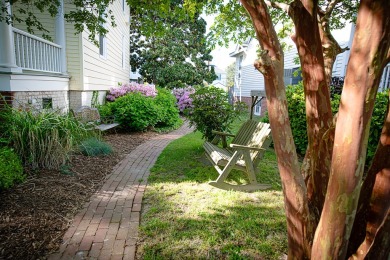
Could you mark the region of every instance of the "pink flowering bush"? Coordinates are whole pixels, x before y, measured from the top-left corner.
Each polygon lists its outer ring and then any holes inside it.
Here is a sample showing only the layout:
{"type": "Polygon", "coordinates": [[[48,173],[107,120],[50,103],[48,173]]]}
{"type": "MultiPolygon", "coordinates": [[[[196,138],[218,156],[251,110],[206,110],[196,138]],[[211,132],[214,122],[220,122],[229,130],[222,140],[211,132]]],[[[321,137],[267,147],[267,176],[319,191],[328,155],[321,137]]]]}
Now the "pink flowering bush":
{"type": "Polygon", "coordinates": [[[176,97],[177,103],[176,103],[181,113],[182,112],[187,108],[191,108],[193,107],[192,102],[193,101],[190,95],[195,93],[195,89],[191,86],[188,86],[184,88],[174,88],[172,91],[173,95],[176,97]]]}
{"type": "Polygon", "coordinates": [[[129,93],[141,93],[141,95],[148,97],[154,97],[157,95],[157,91],[155,87],[155,85],[144,84],[140,84],[135,82],[129,82],[131,83],[126,83],[121,86],[111,88],[109,92],[105,98],[109,101],[114,101],[119,97],[123,96],[129,93]]]}

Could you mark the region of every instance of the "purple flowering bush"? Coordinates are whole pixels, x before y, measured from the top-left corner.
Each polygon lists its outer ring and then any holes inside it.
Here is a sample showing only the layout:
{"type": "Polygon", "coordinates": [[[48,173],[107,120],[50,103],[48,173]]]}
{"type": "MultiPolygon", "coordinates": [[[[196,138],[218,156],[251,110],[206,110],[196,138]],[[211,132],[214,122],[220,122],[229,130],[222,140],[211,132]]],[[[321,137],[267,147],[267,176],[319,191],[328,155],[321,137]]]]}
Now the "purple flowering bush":
{"type": "Polygon", "coordinates": [[[121,86],[111,88],[109,92],[105,98],[109,101],[114,101],[118,98],[123,96],[129,93],[139,93],[144,96],[149,97],[153,97],[157,96],[157,91],[155,87],[155,85],[144,84],[140,84],[135,82],[129,82],[131,83],[126,83],[121,86]]]}
{"type": "Polygon", "coordinates": [[[172,91],[173,95],[176,97],[177,103],[176,103],[178,107],[180,112],[184,112],[183,111],[188,108],[193,108],[192,101],[193,101],[190,95],[195,93],[195,88],[192,87],[192,86],[188,86],[184,88],[174,88],[172,91]]]}

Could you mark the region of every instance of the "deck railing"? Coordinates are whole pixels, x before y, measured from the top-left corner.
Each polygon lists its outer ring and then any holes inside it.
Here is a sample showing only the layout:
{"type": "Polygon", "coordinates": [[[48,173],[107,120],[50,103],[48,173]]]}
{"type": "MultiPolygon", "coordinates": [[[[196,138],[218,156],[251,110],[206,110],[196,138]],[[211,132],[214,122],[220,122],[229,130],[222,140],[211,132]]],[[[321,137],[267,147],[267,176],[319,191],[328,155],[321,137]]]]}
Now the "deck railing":
{"type": "Polygon", "coordinates": [[[14,37],[15,51],[16,64],[23,69],[38,71],[57,73],[61,73],[61,64],[60,60],[61,46],[25,32],[16,28],[13,28],[14,37]]]}

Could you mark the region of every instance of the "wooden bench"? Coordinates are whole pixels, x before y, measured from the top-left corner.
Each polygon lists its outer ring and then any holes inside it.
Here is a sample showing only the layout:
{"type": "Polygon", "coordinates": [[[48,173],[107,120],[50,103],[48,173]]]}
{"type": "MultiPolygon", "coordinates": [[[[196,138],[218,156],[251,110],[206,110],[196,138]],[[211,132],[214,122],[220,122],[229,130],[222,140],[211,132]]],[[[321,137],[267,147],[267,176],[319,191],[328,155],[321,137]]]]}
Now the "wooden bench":
{"type": "Polygon", "coordinates": [[[203,146],[207,157],[218,172],[219,176],[216,181],[209,182],[209,184],[215,187],[227,190],[251,191],[268,189],[272,185],[257,183],[255,174],[258,166],[266,150],[272,141],[270,133],[271,132],[270,125],[266,123],[258,122],[251,120],[247,120],[240,128],[236,135],[233,135],[220,132],[213,132],[217,134],[215,139],[211,142],[205,142],[203,146]],[[232,169],[237,169],[247,173],[249,180],[249,184],[243,185],[233,185],[225,182],[225,181],[232,169]],[[234,137],[229,147],[227,145],[226,137],[230,136],[234,137]],[[217,144],[221,138],[223,146],[219,147],[217,144]]]}
{"type": "Polygon", "coordinates": [[[83,123],[93,125],[93,128],[100,131],[105,131],[113,128],[119,125],[119,123],[114,123],[116,122],[105,124],[101,123],[101,118],[99,112],[97,108],[92,108],[87,106],[83,106],[81,107],[75,111],[73,113],[76,118],[83,123]]]}

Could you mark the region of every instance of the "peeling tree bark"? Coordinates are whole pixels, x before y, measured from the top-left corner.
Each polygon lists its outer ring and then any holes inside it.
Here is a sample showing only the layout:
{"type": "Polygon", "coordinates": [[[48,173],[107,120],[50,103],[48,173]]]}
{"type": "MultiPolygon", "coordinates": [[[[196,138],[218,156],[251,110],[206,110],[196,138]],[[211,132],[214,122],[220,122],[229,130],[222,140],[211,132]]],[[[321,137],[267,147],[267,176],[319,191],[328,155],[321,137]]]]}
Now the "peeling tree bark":
{"type": "MultiPolygon", "coordinates": [[[[318,1],[314,0],[297,0],[290,4],[289,14],[295,25],[295,35],[293,39],[297,47],[301,64],[306,104],[306,111],[308,142],[308,146],[304,162],[301,170],[307,185],[309,205],[311,216],[315,223],[308,225],[313,236],[317,224],[319,220],[325,198],[327,184],[330,168],[333,141],[332,122],[333,117],[330,104],[329,81],[325,72],[324,56],[322,46],[322,41],[329,40],[329,35],[325,34],[324,27],[321,39],[317,15],[318,1]]],[[[326,59],[330,63],[333,61],[326,59]]]]}
{"type": "Polygon", "coordinates": [[[359,8],[355,35],[351,50],[351,54],[344,85],[336,128],[331,170],[326,198],[320,221],[316,232],[312,249],[312,259],[319,259],[329,258],[334,259],[345,259],[347,251],[348,241],[350,236],[358,202],[366,153],[370,121],[381,74],[386,63],[387,54],[389,50],[389,39],[390,19],[387,13],[390,7],[389,0],[362,0],[359,8]]]}
{"type": "MultiPolygon", "coordinates": [[[[363,184],[359,200],[358,209],[352,231],[353,235],[350,240],[350,244],[348,250],[349,254],[355,253],[355,259],[364,259],[370,251],[371,259],[381,259],[378,254],[387,248],[387,255],[390,248],[390,238],[388,233],[387,243],[383,247],[372,251],[374,239],[379,228],[385,220],[389,221],[390,201],[390,115],[389,111],[390,107],[390,101],[387,114],[380,138],[379,144],[371,165],[363,184]]],[[[380,239],[375,239],[375,243],[379,243],[380,239]]]]}
{"type": "Polygon", "coordinates": [[[244,7],[248,12],[252,20],[258,40],[263,51],[255,65],[256,68],[264,75],[268,109],[275,151],[278,158],[278,165],[282,182],[284,195],[288,234],[289,259],[304,259],[308,258],[309,245],[307,243],[307,233],[306,224],[308,217],[308,206],[306,196],[306,188],[303,178],[300,173],[298,161],[288,116],[287,105],[283,76],[284,69],[283,62],[283,54],[269,14],[264,0],[240,0],[244,7]]]}

